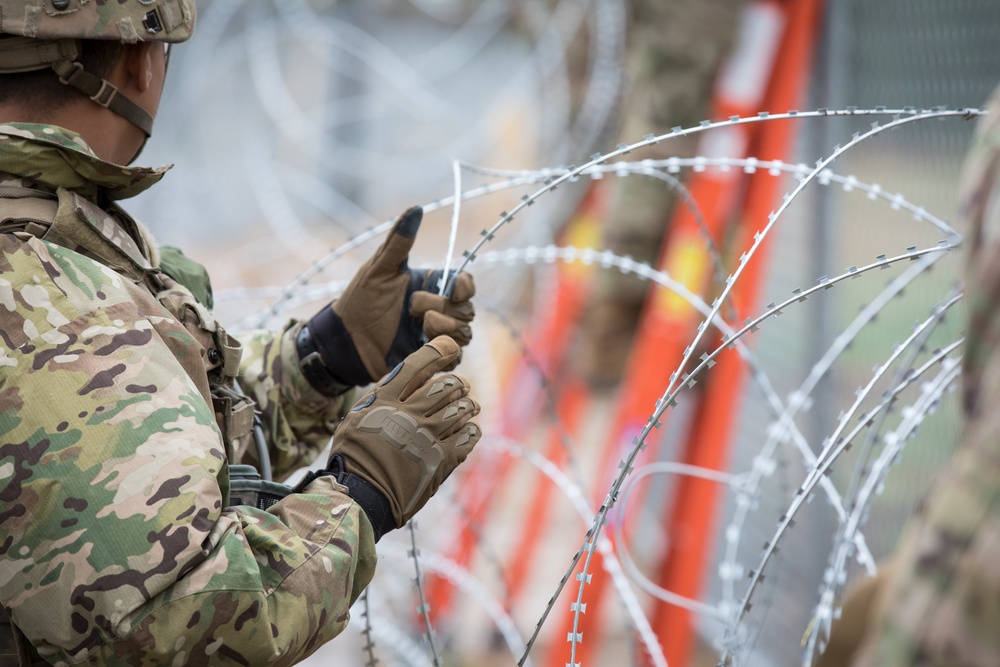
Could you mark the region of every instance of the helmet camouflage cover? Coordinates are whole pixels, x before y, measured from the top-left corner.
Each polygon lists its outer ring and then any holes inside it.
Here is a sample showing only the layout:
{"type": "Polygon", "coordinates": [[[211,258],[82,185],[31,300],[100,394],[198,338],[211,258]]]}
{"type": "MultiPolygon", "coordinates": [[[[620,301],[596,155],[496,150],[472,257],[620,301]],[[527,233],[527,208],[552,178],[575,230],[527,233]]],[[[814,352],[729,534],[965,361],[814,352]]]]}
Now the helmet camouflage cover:
{"type": "Polygon", "coordinates": [[[195,24],[195,0],[13,0],[0,0],[0,33],[43,40],[70,38],[77,39],[116,40],[127,43],[142,41],[183,42],[190,38],[195,24]]]}
{"type": "Polygon", "coordinates": [[[51,69],[58,75],[60,82],[75,89],[139,127],[147,137],[151,134],[153,119],[150,114],[118,91],[110,82],[85,71],[78,61],[80,40],[112,40],[132,44],[142,41],[149,41],[173,43],[187,41],[193,32],[196,12],[194,0],[0,0],[0,75],[51,69]]]}

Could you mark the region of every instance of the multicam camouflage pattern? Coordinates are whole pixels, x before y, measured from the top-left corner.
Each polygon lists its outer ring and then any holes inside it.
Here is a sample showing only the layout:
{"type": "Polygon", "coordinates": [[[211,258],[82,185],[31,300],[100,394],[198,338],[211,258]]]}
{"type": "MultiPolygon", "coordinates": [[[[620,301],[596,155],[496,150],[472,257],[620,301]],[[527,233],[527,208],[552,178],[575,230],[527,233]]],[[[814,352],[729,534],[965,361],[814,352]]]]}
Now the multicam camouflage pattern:
{"type": "Polygon", "coordinates": [[[80,135],[60,128],[26,123],[0,124],[0,173],[31,179],[40,179],[43,173],[45,181],[51,188],[63,188],[91,201],[107,198],[117,200],[132,197],[144,191],[160,180],[170,167],[149,168],[129,166],[125,167],[101,160],[90,149],[80,135]]]}
{"type": "Polygon", "coordinates": [[[967,334],[964,386],[966,420],[963,440],[955,458],[908,527],[895,558],[894,572],[885,579],[885,604],[874,612],[876,617],[855,667],[937,666],[994,667],[1000,664],[1000,441],[1000,313],[996,307],[1000,300],[1000,89],[981,124],[963,176],[963,215],[969,223],[967,288],[970,316],[967,334]]]}
{"type": "Polygon", "coordinates": [[[190,38],[194,28],[196,13],[194,0],[116,0],[109,2],[102,0],[66,0],[66,7],[58,10],[52,0],[0,0],[0,33],[43,39],[67,38],[113,40],[131,43],[146,41],[182,42],[190,38]],[[147,18],[150,13],[156,13],[156,24],[147,18]],[[157,24],[161,30],[154,30],[157,24]]]}
{"type": "MultiPolygon", "coordinates": [[[[78,136],[58,128],[17,124],[0,129],[0,184],[58,193],[56,220],[43,235],[0,233],[0,604],[0,619],[8,615],[44,661],[56,664],[202,664],[226,660],[239,664],[293,664],[344,629],[350,606],[370,580],[376,563],[372,527],[358,506],[327,476],[265,511],[228,506],[228,464],[238,457],[222,436],[213,406],[214,390],[238,371],[245,388],[261,402],[278,474],[312,458],[328,440],[344,406],[313,391],[300,374],[294,353],[294,324],[281,333],[253,333],[238,368],[239,350],[186,288],[156,270],[155,245],[141,225],[105,201],[147,188],[163,171],[111,167],[97,159],[78,136]]],[[[0,625],[0,662],[14,660],[15,644],[11,626],[0,625]]]]}
{"type": "MultiPolygon", "coordinates": [[[[241,380],[251,391],[268,431],[268,441],[275,477],[280,478],[297,469],[312,462],[329,441],[335,428],[353,402],[354,390],[337,399],[330,399],[316,392],[303,376],[298,364],[298,353],[294,341],[302,324],[293,322],[282,332],[256,331],[240,335],[244,348],[244,360],[241,366],[241,380]]],[[[255,453],[251,448],[243,458],[243,463],[257,463],[255,453]]]]}

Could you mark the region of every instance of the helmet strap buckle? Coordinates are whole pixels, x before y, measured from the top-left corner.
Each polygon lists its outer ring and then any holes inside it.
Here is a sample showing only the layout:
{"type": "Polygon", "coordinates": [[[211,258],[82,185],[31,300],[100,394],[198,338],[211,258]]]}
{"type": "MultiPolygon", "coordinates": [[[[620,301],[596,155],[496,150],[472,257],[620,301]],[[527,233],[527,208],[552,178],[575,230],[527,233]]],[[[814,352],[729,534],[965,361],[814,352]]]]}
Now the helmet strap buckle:
{"type": "Polygon", "coordinates": [[[60,62],[51,64],[53,68],[59,76],[59,81],[64,85],[72,85],[71,82],[78,74],[84,72],[84,68],[80,62],[73,60],[64,60],[60,62]],[[65,68],[67,64],[70,69],[65,68]],[[55,65],[59,65],[58,69],[55,65]]]}
{"type": "Polygon", "coordinates": [[[97,93],[89,98],[94,101],[94,102],[106,108],[108,108],[118,93],[118,88],[105,79],[101,78],[101,87],[97,93]]]}

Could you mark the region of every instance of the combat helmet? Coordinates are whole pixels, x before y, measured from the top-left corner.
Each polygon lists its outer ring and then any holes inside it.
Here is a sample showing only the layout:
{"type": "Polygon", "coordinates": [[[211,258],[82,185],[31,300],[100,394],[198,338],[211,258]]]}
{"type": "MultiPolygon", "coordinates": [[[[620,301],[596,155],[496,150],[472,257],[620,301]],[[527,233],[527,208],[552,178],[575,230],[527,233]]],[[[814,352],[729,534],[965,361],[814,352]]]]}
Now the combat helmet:
{"type": "Polygon", "coordinates": [[[0,75],[27,72],[51,68],[58,75],[60,82],[73,88],[139,127],[149,137],[154,119],[147,112],[118,91],[110,82],[85,71],[78,61],[81,40],[115,40],[125,43],[148,41],[172,43],[187,41],[193,32],[196,12],[194,0],[0,0],[0,75]]]}

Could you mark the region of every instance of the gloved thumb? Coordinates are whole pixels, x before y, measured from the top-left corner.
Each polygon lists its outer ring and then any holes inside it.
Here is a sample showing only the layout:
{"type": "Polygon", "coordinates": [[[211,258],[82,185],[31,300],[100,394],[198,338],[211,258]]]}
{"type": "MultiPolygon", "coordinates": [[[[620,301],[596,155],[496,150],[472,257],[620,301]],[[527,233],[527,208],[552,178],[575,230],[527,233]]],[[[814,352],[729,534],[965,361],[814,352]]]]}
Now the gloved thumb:
{"type": "Polygon", "coordinates": [[[421,207],[415,206],[406,210],[396,221],[382,245],[373,257],[371,266],[374,271],[391,275],[395,275],[406,268],[406,262],[413,245],[422,220],[423,211],[421,207]]]}
{"type": "Polygon", "coordinates": [[[461,359],[461,347],[448,336],[438,336],[408,356],[381,381],[378,390],[380,398],[404,401],[436,374],[454,369],[461,359]]]}

